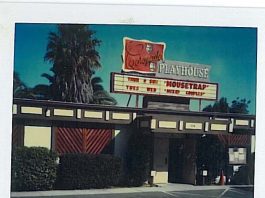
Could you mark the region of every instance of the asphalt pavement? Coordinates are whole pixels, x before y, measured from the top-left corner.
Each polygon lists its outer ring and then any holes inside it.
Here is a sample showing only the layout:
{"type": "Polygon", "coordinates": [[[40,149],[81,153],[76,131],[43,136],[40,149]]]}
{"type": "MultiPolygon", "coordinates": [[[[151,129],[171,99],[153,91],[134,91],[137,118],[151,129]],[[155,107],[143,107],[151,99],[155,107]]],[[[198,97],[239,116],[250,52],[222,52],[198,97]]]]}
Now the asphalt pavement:
{"type": "Polygon", "coordinates": [[[105,189],[84,190],[70,191],[60,191],[26,192],[12,192],[11,195],[12,198],[175,198],[237,198],[254,198],[253,187],[235,186],[198,186],[178,184],[170,184],[160,187],[149,187],[127,188],[105,189]]]}

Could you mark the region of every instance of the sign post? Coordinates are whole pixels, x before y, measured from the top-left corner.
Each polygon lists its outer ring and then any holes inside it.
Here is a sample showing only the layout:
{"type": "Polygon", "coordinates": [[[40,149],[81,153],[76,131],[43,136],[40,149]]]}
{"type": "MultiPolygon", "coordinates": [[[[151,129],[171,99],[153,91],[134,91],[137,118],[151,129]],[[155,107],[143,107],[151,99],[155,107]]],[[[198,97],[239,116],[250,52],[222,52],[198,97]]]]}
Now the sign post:
{"type": "Polygon", "coordinates": [[[201,105],[202,101],[203,100],[199,99],[199,112],[201,112],[201,105]]]}
{"type": "Polygon", "coordinates": [[[139,95],[137,93],[136,95],[136,108],[138,108],[139,99],[139,95]]]}
{"type": "Polygon", "coordinates": [[[127,104],[127,108],[128,107],[131,99],[132,94],[130,94],[129,97],[127,104]]]}

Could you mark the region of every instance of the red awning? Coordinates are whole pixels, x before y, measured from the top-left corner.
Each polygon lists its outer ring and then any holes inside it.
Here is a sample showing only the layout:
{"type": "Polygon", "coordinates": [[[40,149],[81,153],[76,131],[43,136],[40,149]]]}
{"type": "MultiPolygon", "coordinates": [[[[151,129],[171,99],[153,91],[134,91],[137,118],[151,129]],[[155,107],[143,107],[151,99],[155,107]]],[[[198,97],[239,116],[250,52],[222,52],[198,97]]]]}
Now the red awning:
{"type": "Polygon", "coordinates": [[[218,137],[220,141],[224,144],[228,146],[249,146],[251,143],[251,136],[249,135],[227,135],[219,134],[218,137]]]}

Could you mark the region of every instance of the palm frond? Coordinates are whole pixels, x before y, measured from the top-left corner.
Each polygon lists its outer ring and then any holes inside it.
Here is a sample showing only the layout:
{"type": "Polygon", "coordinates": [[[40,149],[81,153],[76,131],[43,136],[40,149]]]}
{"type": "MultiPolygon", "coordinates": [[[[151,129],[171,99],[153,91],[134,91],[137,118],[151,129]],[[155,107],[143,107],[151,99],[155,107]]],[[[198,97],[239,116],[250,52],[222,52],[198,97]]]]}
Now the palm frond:
{"type": "Polygon", "coordinates": [[[44,77],[49,80],[50,83],[53,83],[54,81],[54,76],[49,75],[51,74],[44,73],[40,75],[43,77],[44,77]]]}

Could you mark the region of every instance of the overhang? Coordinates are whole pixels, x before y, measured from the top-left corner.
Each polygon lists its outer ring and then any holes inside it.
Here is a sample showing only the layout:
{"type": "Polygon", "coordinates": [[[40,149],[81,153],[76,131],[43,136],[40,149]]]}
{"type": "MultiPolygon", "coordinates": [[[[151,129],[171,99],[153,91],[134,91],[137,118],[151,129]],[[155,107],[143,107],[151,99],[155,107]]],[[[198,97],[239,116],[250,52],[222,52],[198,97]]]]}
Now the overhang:
{"type": "Polygon", "coordinates": [[[255,134],[255,124],[256,116],[254,115],[210,112],[202,112],[180,111],[156,109],[138,108],[122,107],[102,105],[86,104],[65,102],[24,99],[14,99],[13,104],[13,118],[14,122],[21,122],[25,124],[51,125],[58,125],[71,126],[80,125],[92,127],[107,127],[117,125],[130,125],[135,122],[137,127],[147,129],[154,133],[172,133],[209,134],[255,134]]]}

